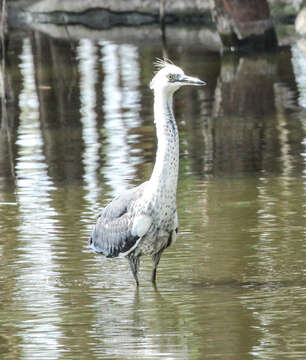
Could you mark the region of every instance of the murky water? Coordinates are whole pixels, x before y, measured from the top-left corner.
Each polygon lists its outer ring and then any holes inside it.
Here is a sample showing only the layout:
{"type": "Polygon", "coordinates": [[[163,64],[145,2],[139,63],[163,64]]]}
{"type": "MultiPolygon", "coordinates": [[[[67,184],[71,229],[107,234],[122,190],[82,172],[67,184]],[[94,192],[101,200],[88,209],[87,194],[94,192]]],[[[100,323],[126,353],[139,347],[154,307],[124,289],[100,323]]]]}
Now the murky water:
{"type": "Polygon", "coordinates": [[[160,44],[117,40],[94,40],[87,37],[69,41],[49,37],[40,32],[12,33],[5,75],[7,107],[2,109],[0,155],[0,326],[0,355],[1,359],[250,359],[306,359],[305,320],[306,283],[305,278],[305,117],[305,58],[296,45],[281,48],[278,53],[238,57],[201,49],[196,40],[179,46],[168,43],[169,56],[188,73],[206,80],[208,87],[183,89],[176,96],[176,111],[180,132],[180,174],[178,196],[180,235],[175,245],[164,253],[158,272],[158,291],[150,283],[151,259],[142,259],[140,276],[141,287],[137,290],[125,259],[106,259],[88,251],[87,240],[99,209],[115,194],[149,178],[153,165],[156,146],[152,110],[152,95],[148,85],[154,69],[152,64],[156,56],[162,57],[160,44]]]}

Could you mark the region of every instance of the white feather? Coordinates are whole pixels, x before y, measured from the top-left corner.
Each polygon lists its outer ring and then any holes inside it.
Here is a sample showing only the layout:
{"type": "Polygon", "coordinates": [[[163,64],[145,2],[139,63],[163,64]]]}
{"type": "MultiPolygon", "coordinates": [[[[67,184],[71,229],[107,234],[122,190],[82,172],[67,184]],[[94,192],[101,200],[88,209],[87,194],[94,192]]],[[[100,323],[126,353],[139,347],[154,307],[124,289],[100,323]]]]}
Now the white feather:
{"type": "Polygon", "coordinates": [[[150,227],[152,223],[152,217],[148,215],[142,214],[138,216],[134,219],[134,220],[131,233],[132,233],[133,236],[138,236],[141,238],[146,234],[150,227]]]}

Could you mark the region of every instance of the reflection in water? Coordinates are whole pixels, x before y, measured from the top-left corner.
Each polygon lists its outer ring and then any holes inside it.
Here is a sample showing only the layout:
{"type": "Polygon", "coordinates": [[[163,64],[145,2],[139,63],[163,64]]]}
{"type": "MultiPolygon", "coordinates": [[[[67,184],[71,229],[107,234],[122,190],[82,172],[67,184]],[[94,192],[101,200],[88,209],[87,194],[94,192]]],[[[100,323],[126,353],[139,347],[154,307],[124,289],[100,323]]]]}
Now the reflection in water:
{"type": "Polygon", "coordinates": [[[97,313],[97,319],[95,325],[95,331],[98,341],[95,345],[95,352],[104,358],[116,357],[121,358],[159,358],[164,354],[176,354],[175,359],[188,359],[188,349],[187,338],[189,334],[184,333],[184,325],[181,319],[177,306],[173,300],[169,300],[158,292],[151,288],[145,288],[141,291],[134,289],[127,290],[125,294],[115,292],[112,302],[105,298],[98,298],[97,306],[105,311],[97,313]],[[121,314],[117,318],[116,314],[121,314]]]}
{"type": "MultiPolygon", "coordinates": [[[[299,92],[299,105],[306,109],[306,56],[305,52],[302,52],[298,45],[292,46],[292,61],[297,85],[299,92]]],[[[301,153],[304,159],[304,175],[306,172],[306,135],[305,137],[306,127],[305,112],[301,113],[300,120],[302,124],[302,127],[304,131],[304,138],[302,142],[304,149],[301,153]]],[[[299,41],[305,41],[304,39],[299,41]]]]}
{"type": "Polygon", "coordinates": [[[86,183],[87,199],[92,205],[96,203],[97,199],[97,193],[98,185],[97,172],[99,169],[99,155],[100,147],[97,120],[96,106],[97,101],[96,96],[97,74],[97,68],[98,51],[97,46],[91,41],[87,39],[81,40],[77,50],[79,62],[80,82],[80,97],[81,107],[80,111],[81,115],[81,120],[83,127],[83,133],[84,149],[83,153],[84,179],[86,183]]]}
{"type": "MultiPolygon", "coordinates": [[[[152,124],[152,95],[147,86],[156,52],[150,45],[122,44],[81,39],[74,48],[61,39],[53,40],[37,32],[22,41],[10,55],[20,54],[20,67],[7,67],[14,79],[12,93],[17,94],[15,114],[20,114],[14,125],[6,127],[17,144],[9,150],[7,141],[0,145],[1,163],[7,170],[14,164],[17,184],[11,178],[11,171],[2,171],[0,193],[0,288],[1,298],[0,357],[4,359],[111,359],[210,359],[245,360],[304,359],[305,280],[304,231],[305,157],[304,119],[297,103],[297,89],[291,65],[291,52],[287,49],[275,55],[261,55],[237,58],[200,52],[198,44],[188,43],[188,54],[170,44],[169,52],[183,68],[208,81],[208,87],[195,92],[183,88],[176,102],[182,148],[178,197],[180,224],[180,235],[175,245],[164,254],[159,275],[159,292],[155,292],[147,280],[151,270],[151,259],[143,259],[142,287],[136,292],[126,261],[93,256],[87,249],[87,240],[96,213],[109,197],[145,179],[152,166],[154,135],[152,124]]],[[[295,68],[295,53],[293,49],[292,60],[295,68]]]]}
{"type": "Polygon", "coordinates": [[[58,340],[61,336],[57,324],[59,317],[57,312],[58,304],[56,297],[56,288],[48,279],[54,277],[57,272],[52,245],[56,239],[56,221],[54,217],[55,213],[50,204],[50,192],[55,190],[50,179],[47,174],[45,158],[43,154],[43,143],[39,121],[39,106],[36,92],[33,56],[30,41],[27,37],[23,44],[23,51],[21,57],[21,73],[24,79],[23,86],[19,99],[19,105],[21,109],[17,140],[18,152],[16,164],[17,188],[17,202],[19,206],[19,219],[20,225],[19,230],[19,273],[16,278],[16,283],[17,292],[14,300],[23,299],[22,305],[24,314],[23,319],[18,325],[18,331],[22,331],[23,343],[22,349],[23,359],[32,358],[34,352],[45,358],[56,357],[59,347],[58,340]],[[37,317],[38,312],[42,315],[37,317]],[[27,328],[26,332],[21,330],[27,328]]]}
{"type": "Polygon", "coordinates": [[[293,255],[297,249],[302,250],[303,243],[302,228],[298,225],[302,223],[304,215],[303,213],[304,201],[296,194],[303,192],[304,185],[302,180],[297,180],[293,178],[286,178],[282,177],[274,178],[268,178],[262,177],[258,186],[258,193],[259,208],[257,212],[258,218],[258,241],[256,244],[256,250],[261,253],[258,255],[261,272],[267,280],[275,280],[281,271],[282,279],[288,276],[292,279],[293,276],[299,276],[295,269],[299,267],[299,265],[303,266],[300,258],[293,255]],[[285,266],[279,262],[282,255],[291,259],[295,257],[294,263],[289,259],[285,266]],[[296,239],[294,250],[288,239],[296,239]],[[274,192],[277,188],[277,193],[274,192]]]}
{"type": "Polygon", "coordinates": [[[139,70],[137,48],[130,45],[117,45],[110,43],[101,43],[102,63],[105,76],[103,83],[105,100],[104,99],[105,126],[107,145],[103,151],[106,158],[106,167],[105,176],[107,180],[107,184],[112,186],[113,190],[113,195],[117,194],[129,187],[129,182],[133,178],[135,173],[133,157],[131,150],[130,143],[136,140],[131,136],[127,136],[130,129],[139,126],[139,96],[138,92],[139,82],[139,70]]]}
{"type": "Polygon", "coordinates": [[[193,123],[193,129],[190,125],[188,129],[194,132],[190,142],[189,147],[192,152],[193,168],[196,173],[206,177],[211,174],[217,176],[265,172],[269,173],[282,172],[285,176],[297,171],[301,163],[298,159],[302,147],[303,126],[296,113],[296,89],[294,80],[286,74],[291,72],[287,69],[290,64],[288,60],[292,53],[283,51],[280,55],[270,54],[253,55],[237,57],[230,54],[225,55],[222,59],[220,72],[212,100],[213,106],[208,105],[207,97],[201,95],[201,118],[196,118],[193,123]],[[301,129],[296,132],[291,129],[301,129]],[[202,136],[197,136],[200,132],[202,136]]]}
{"type": "Polygon", "coordinates": [[[297,84],[299,91],[299,105],[302,107],[306,108],[306,54],[296,45],[295,44],[292,48],[292,59],[293,67],[297,84]]]}

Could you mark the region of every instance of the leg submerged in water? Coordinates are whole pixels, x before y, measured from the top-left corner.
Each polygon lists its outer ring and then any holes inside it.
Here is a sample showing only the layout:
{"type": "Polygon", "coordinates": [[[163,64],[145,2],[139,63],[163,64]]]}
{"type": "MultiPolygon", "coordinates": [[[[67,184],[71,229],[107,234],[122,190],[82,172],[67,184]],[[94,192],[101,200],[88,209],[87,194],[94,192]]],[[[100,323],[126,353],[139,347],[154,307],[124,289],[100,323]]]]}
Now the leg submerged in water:
{"type": "Polygon", "coordinates": [[[173,231],[172,231],[168,238],[165,246],[160,249],[157,253],[152,256],[153,264],[154,262],[154,267],[152,273],[152,282],[156,287],[156,278],[157,268],[162,254],[164,250],[170,246],[173,241],[175,241],[176,234],[177,232],[177,228],[173,231]]]}
{"type": "Polygon", "coordinates": [[[153,264],[154,262],[154,267],[152,272],[152,276],[151,280],[154,285],[156,285],[156,278],[157,268],[162,254],[163,250],[160,251],[152,256],[153,264]]]}

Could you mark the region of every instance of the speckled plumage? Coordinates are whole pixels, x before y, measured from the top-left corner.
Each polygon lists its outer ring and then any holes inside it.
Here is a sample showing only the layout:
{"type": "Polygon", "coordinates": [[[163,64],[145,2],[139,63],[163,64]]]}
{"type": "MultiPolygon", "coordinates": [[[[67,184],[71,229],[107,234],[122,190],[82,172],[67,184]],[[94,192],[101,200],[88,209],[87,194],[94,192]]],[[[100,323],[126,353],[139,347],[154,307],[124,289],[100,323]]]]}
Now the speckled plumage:
{"type": "Polygon", "coordinates": [[[205,83],[195,78],[187,77],[181,69],[169,62],[159,61],[157,65],[159,70],[151,81],[150,86],[154,93],[154,121],[156,125],[158,144],[155,164],[151,178],[140,186],[125,192],[116,198],[103,209],[93,230],[89,243],[91,247],[95,252],[103,254],[108,257],[126,256],[129,260],[132,272],[138,286],[138,279],[137,275],[140,255],[152,255],[154,266],[151,281],[156,282],[156,270],[162,253],[171,243],[175,241],[178,228],[178,220],[176,208],[176,194],[178,177],[179,157],[179,135],[173,112],[173,93],[183,85],[204,85],[205,83]]]}

